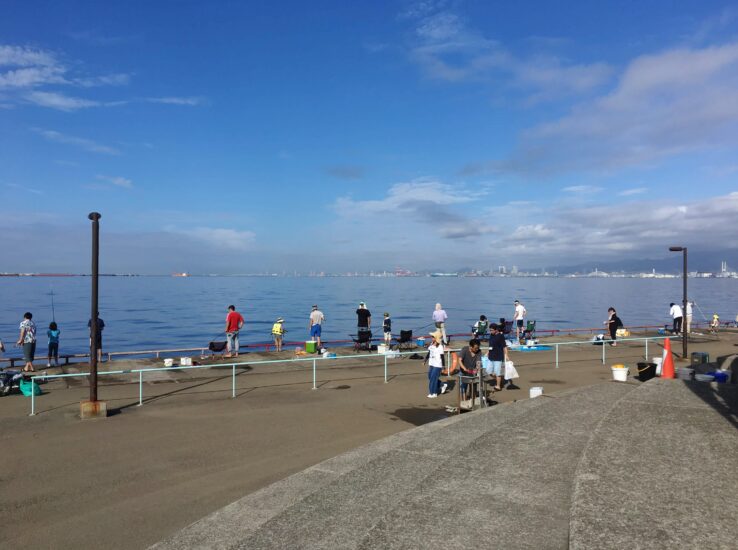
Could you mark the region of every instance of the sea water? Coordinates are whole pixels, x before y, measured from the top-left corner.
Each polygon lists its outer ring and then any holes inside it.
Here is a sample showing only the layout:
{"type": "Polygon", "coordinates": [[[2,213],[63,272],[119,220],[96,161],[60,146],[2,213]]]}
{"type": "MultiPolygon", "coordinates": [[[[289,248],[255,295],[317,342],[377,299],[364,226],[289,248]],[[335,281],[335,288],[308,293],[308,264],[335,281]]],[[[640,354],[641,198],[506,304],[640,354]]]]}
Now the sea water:
{"type": "MultiPolygon", "coordinates": [[[[374,336],[380,336],[383,312],[391,313],[393,333],[413,329],[415,337],[429,333],[434,305],[439,301],[448,314],[448,333],[470,333],[473,322],[482,314],[494,321],[501,317],[512,319],[514,299],[520,299],[527,309],[529,319],[537,321],[537,329],[559,329],[603,326],[609,306],[615,307],[626,326],[670,324],[669,302],[681,303],[682,279],[599,278],[349,277],[294,278],[290,277],[104,277],[100,279],[99,311],[106,324],[103,344],[106,351],[204,347],[213,339],[222,339],[227,305],[234,304],[247,321],[240,337],[243,343],[269,342],[272,323],[280,316],[285,318],[286,341],[300,341],[308,338],[308,317],[312,305],[317,303],[327,318],[323,330],[323,340],[345,340],[356,331],[356,307],[363,300],[372,313],[374,336]]],[[[25,311],[33,312],[39,335],[39,355],[45,354],[46,330],[52,318],[52,291],[56,320],[61,330],[60,353],[85,352],[89,347],[87,323],[90,317],[90,277],[4,277],[0,279],[0,336],[7,345],[17,341],[19,324],[25,311]]],[[[738,312],[738,279],[689,279],[689,295],[700,306],[694,310],[694,322],[703,321],[717,311],[722,320],[733,320],[738,312]]]]}

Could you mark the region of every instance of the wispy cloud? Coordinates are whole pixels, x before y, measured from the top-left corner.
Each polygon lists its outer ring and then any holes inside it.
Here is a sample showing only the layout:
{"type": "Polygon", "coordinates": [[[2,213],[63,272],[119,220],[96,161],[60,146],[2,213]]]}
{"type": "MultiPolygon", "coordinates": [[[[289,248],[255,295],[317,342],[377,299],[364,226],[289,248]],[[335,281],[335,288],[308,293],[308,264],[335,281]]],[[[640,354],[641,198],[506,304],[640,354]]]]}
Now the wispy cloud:
{"type": "Polygon", "coordinates": [[[89,139],[67,135],[57,131],[39,128],[30,129],[49,141],[74,146],[90,152],[114,155],[118,155],[122,153],[116,148],[101,144],[89,139]]]}
{"type": "Polygon", "coordinates": [[[633,188],[624,190],[619,192],[618,195],[621,196],[632,196],[645,193],[649,190],[646,188],[642,187],[640,188],[633,188]]]}
{"type": "Polygon", "coordinates": [[[359,200],[349,197],[339,197],[334,204],[334,208],[340,217],[350,220],[354,230],[358,230],[365,222],[372,226],[364,229],[375,234],[382,225],[382,230],[391,232],[395,227],[402,227],[406,232],[416,225],[415,232],[419,229],[432,232],[435,236],[451,240],[472,238],[480,235],[493,233],[499,231],[497,227],[468,216],[459,209],[459,205],[465,205],[479,198],[478,189],[474,193],[462,186],[446,184],[436,180],[426,178],[392,185],[383,198],[359,200]]]}
{"type": "Polygon", "coordinates": [[[498,93],[507,91],[517,99],[521,90],[526,94],[525,103],[530,104],[589,93],[605,84],[613,75],[613,68],[606,63],[576,64],[563,57],[548,52],[526,57],[515,54],[499,41],[488,37],[468,24],[462,17],[447,7],[448,3],[434,2],[424,2],[405,12],[404,18],[413,20],[415,24],[413,38],[409,46],[409,56],[423,71],[430,78],[452,82],[471,81],[491,81],[498,93]]]}
{"type": "Polygon", "coordinates": [[[38,105],[68,112],[91,107],[98,107],[102,105],[101,102],[68,96],[63,94],[52,92],[33,91],[25,96],[28,100],[38,105]]]}
{"type": "Polygon", "coordinates": [[[196,227],[189,229],[173,227],[166,227],[167,231],[187,236],[205,243],[218,249],[240,252],[245,252],[253,249],[256,241],[256,234],[252,231],[247,231],[225,228],[196,227]]]}
{"type": "Polygon", "coordinates": [[[694,152],[716,144],[731,146],[738,144],[738,70],[738,42],[700,49],[678,48],[639,57],[630,62],[620,76],[614,89],[598,98],[574,106],[567,115],[535,127],[524,133],[519,148],[511,158],[496,167],[521,172],[552,173],[580,170],[615,171],[626,167],[649,165],[669,156],[694,152]]]}
{"type": "Polygon", "coordinates": [[[204,99],[197,97],[177,97],[174,96],[170,97],[153,97],[145,98],[144,101],[151,103],[155,103],[173,105],[191,106],[195,106],[200,105],[204,103],[204,99]]]}
{"type": "Polygon", "coordinates": [[[601,187],[589,185],[577,185],[575,186],[569,186],[562,189],[562,191],[569,193],[573,193],[582,194],[586,193],[588,194],[600,192],[604,189],[601,187]]]}
{"type": "Polygon", "coordinates": [[[124,188],[129,189],[133,187],[133,183],[130,179],[118,176],[97,175],[96,178],[99,181],[103,181],[115,186],[124,188]]]}
{"type": "Polygon", "coordinates": [[[6,183],[5,186],[12,189],[37,195],[44,195],[43,191],[37,189],[14,183],[6,183]]]}
{"type": "Polygon", "coordinates": [[[130,98],[111,101],[77,96],[83,89],[87,95],[99,87],[125,86],[130,84],[132,75],[127,73],[112,73],[100,75],[79,74],[79,64],[72,63],[68,65],[62,62],[59,55],[54,52],[24,46],[0,45],[0,91],[4,91],[3,103],[9,105],[31,104],[43,107],[69,112],[90,108],[115,107],[136,102],[188,106],[204,105],[205,101],[202,97],[175,96],[130,98]],[[77,90],[71,94],[64,91],[70,89],[77,90]]]}

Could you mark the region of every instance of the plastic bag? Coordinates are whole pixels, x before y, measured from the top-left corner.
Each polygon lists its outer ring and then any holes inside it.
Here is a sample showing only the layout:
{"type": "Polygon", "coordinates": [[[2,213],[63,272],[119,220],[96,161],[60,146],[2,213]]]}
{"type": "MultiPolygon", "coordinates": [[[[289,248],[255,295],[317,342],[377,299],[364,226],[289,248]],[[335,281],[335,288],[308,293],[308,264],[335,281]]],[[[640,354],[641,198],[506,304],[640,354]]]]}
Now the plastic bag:
{"type": "Polygon", "coordinates": [[[520,377],[512,361],[507,360],[509,361],[505,361],[504,368],[504,379],[509,380],[520,377]]]}

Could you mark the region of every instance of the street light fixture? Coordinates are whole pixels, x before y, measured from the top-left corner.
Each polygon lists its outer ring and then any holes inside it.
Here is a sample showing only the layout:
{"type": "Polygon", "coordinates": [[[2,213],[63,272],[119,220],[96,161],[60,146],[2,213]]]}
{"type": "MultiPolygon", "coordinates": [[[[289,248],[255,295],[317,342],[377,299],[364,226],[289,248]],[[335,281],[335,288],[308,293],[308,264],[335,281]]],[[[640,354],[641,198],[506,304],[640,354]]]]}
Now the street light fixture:
{"type": "Polygon", "coordinates": [[[670,252],[683,252],[683,298],[682,311],[683,315],[682,326],[682,338],[683,354],[682,352],[683,360],[687,358],[688,349],[687,330],[687,323],[686,322],[688,298],[687,291],[687,247],[673,246],[668,248],[670,252]]]}

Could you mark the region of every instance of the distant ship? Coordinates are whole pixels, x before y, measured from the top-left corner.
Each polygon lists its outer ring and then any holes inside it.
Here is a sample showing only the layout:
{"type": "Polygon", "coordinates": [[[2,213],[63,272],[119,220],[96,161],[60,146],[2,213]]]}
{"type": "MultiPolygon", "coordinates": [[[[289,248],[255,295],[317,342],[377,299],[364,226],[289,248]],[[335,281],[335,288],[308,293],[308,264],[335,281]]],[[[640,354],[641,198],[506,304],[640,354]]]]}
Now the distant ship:
{"type": "Polygon", "coordinates": [[[430,277],[458,277],[458,273],[431,273],[430,277]]]}
{"type": "Polygon", "coordinates": [[[174,273],[170,276],[175,277],[189,277],[190,275],[190,274],[186,272],[183,272],[179,273],[174,273]]]}

